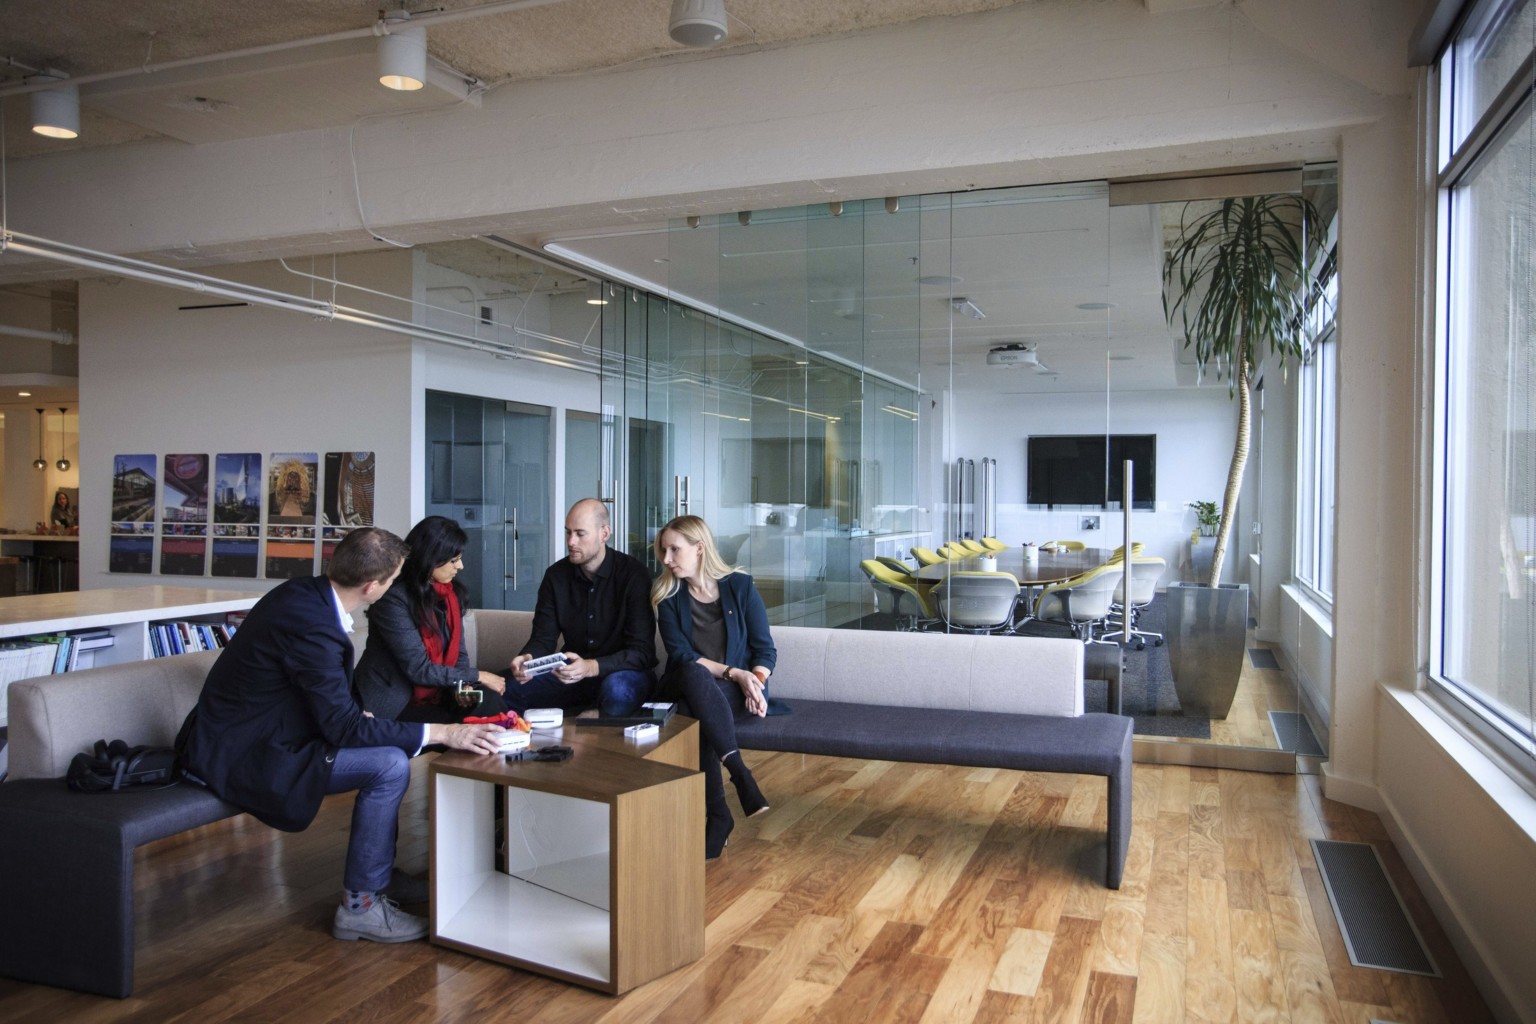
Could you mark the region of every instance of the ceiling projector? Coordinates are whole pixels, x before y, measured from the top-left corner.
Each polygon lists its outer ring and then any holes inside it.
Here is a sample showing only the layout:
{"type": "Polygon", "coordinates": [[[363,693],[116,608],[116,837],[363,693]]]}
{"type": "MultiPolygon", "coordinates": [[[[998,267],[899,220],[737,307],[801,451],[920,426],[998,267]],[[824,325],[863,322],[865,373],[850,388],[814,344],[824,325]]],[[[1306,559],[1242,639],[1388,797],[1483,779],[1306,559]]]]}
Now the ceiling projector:
{"type": "Polygon", "coordinates": [[[987,355],[987,365],[1009,367],[1024,366],[1033,366],[1038,364],[1038,358],[1034,347],[1021,343],[1012,343],[992,348],[987,355]]]}

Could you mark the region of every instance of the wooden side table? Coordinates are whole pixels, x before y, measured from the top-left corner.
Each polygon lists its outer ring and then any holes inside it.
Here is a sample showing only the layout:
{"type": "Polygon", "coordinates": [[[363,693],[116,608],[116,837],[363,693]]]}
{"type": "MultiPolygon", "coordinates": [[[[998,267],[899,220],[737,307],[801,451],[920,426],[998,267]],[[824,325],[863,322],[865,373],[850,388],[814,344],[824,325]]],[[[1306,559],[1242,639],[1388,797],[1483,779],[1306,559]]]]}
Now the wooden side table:
{"type": "Polygon", "coordinates": [[[574,748],[573,758],[563,762],[505,761],[503,757],[447,753],[429,766],[431,835],[431,941],[449,947],[617,995],[700,958],[704,951],[703,782],[697,770],[697,722],[674,715],[655,742],[635,743],[616,728],[567,726],[560,732],[535,732],[534,747],[557,742],[574,748]],[[493,791],[505,786],[506,871],[497,870],[493,791]]]}

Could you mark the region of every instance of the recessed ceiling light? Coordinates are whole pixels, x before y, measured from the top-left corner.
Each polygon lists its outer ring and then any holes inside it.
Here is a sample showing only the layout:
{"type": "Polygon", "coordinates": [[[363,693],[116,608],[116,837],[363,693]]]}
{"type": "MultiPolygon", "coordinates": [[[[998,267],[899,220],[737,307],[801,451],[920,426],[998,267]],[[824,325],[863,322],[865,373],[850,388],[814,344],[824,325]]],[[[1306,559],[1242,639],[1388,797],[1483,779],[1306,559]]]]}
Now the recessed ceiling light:
{"type": "Polygon", "coordinates": [[[1110,361],[1132,361],[1136,358],[1134,355],[1126,354],[1113,354],[1108,357],[1110,361]]]}
{"type": "Polygon", "coordinates": [[[854,310],[843,310],[835,313],[836,316],[842,319],[852,321],[877,321],[885,319],[884,315],[876,313],[864,313],[854,310]]]}
{"type": "Polygon", "coordinates": [[[29,391],[18,391],[18,397],[29,397],[33,394],[29,391]]]}
{"type": "Polygon", "coordinates": [[[931,286],[937,286],[961,283],[964,279],[959,276],[935,275],[924,275],[917,279],[920,284],[931,286]]]}
{"type": "Polygon", "coordinates": [[[1076,309],[1092,311],[1105,310],[1116,308],[1116,304],[1109,302],[1086,302],[1077,304],[1076,309]]]}
{"type": "Polygon", "coordinates": [[[666,264],[670,262],[669,258],[653,258],[653,262],[657,264],[666,264]]]}

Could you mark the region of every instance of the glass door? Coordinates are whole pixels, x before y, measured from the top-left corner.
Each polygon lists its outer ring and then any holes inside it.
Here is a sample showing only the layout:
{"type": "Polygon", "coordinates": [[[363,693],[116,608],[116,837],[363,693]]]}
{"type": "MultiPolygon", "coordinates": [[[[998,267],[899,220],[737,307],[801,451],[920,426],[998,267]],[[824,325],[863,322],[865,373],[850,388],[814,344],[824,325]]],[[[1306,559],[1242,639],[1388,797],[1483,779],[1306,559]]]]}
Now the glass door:
{"type": "Polygon", "coordinates": [[[472,607],[533,610],[539,582],[553,552],[550,528],[552,479],[551,410],[547,407],[427,391],[427,514],[443,515],[458,521],[468,536],[465,573],[461,574],[472,607]]]}

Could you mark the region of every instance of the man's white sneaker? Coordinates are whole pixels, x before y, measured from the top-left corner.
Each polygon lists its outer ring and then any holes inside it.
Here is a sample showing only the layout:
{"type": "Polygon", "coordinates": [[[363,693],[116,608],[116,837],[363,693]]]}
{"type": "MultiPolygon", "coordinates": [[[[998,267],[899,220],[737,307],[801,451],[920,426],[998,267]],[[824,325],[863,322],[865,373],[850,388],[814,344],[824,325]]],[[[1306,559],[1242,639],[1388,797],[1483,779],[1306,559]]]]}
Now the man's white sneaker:
{"type": "Polygon", "coordinates": [[[363,908],[356,910],[349,909],[344,903],[337,908],[333,925],[333,937],[342,940],[368,939],[372,941],[389,943],[411,941],[425,937],[429,929],[428,919],[401,911],[394,901],[380,894],[374,894],[363,908]]]}

